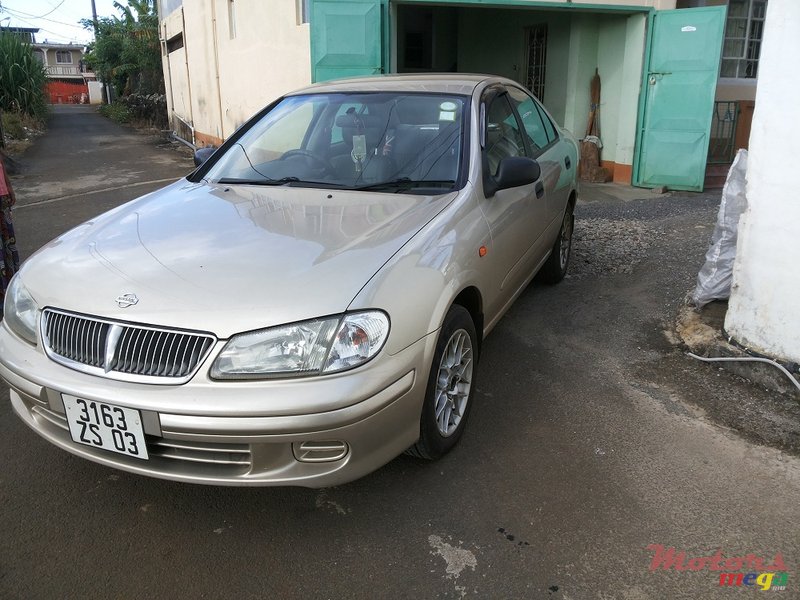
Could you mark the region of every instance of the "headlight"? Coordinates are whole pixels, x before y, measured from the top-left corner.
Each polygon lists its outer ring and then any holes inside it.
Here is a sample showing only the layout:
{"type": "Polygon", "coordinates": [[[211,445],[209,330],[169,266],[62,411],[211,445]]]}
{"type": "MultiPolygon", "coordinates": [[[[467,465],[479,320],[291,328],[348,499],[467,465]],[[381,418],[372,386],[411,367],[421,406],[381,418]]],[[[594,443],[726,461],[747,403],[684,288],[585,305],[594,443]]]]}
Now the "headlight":
{"type": "Polygon", "coordinates": [[[287,377],[333,373],[361,365],[378,353],[388,337],[389,319],[383,312],[369,311],[292,324],[234,336],[226,345],[213,364],[210,374],[214,379],[254,379],[270,377],[287,377]]]}
{"type": "Polygon", "coordinates": [[[20,277],[16,275],[12,280],[6,292],[4,303],[4,318],[8,327],[15,333],[32,344],[37,344],[37,324],[40,312],[35,302],[23,284],[20,277]]]}

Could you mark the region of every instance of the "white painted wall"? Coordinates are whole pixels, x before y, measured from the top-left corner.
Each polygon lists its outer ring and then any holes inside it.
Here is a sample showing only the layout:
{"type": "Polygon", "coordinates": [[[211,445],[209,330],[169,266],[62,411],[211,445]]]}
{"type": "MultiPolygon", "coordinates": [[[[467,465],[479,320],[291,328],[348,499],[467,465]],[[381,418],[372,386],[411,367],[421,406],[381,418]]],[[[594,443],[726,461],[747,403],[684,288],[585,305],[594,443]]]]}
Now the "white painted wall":
{"type": "Polygon", "coordinates": [[[800,196],[798,192],[797,141],[800,130],[797,119],[797,108],[800,95],[800,79],[793,76],[800,51],[800,3],[796,0],[769,0],[761,52],[756,104],[750,140],[747,180],[748,208],[742,219],[734,268],[732,292],[725,324],[726,330],[739,342],[761,353],[800,363],[800,219],[800,196]]]}
{"type": "Polygon", "coordinates": [[[618,107],[618,128],[616,134],[616,145],[614,159],[617,164],[633,165],[636,130],[636,122],[644,62],[647,16],[641,13],[628,16],[626,21],[624,66],[622,70],[621,91],[618,107]]]}
{"type": "Polygon", "coordinates": [[[229,136],[235,129],[256,112],[283,94],[311,83],[310,33],[308,24],[299,24],[296,0],[277,0],[234,3],[237,8],[235,37],[230,37],[227,7],[230,3],[226,0],[215,0],[217,7],[219,50],[220,84],[223,91],[223,137],[229,136]]]}
{"type": "MultiPolygon", "coordinates": [[[[643,12],[629,15],[607,14],[603,15],[585,14],[573,16],[570,36],[564,123],[566,128],[579,138],[585,135],[590,105],[590,83],[597,66],[601,79],[601,100],[599,114],[600,136],[603,142],[602,159],[626,165],[632,165],[636,130],[636,119],[641,82],[647,18],[643,12]]],[[[555,75],[563,77],[561,73],[555,75]]]]}
{"type": "Polygon", "coordinates": [[[184,47],[167,54],[163,59],[167,91],[168,109],[194,128],[196,138],[202,140],[203,136],[225,139],[240,125],[256,112],[281,95],[311,83],[309,25],[298,23],[296,0],[274,0],[254,2],[232,2],[228,0],[194,0],[164,17],[161,26],[161,39],[168,40],[183,32],[184,47]]]}
{"type": "Polygon", "coordinates": [[[102,104],[102,83],[98,81],[89,81],[87,82],[89,93],[89,100],[90,104],[97,105],[102,104]]]}

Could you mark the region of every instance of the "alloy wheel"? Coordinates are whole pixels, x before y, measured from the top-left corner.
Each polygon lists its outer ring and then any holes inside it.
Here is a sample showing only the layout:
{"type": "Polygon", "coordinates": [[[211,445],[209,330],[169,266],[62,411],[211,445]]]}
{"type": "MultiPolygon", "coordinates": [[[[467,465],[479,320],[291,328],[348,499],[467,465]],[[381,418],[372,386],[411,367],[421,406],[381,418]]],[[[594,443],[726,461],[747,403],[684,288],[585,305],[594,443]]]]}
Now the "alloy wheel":
{"type": "Polygon", "coordinates": [[[458,329],[452,335],[448,341],[439,365],[435,395],[435,415],[438,431],[443,437],[448,437],[456,431],[464,415],[470,393],[473,370],[473,350],[470,335],[463,329],[458,329]]]}

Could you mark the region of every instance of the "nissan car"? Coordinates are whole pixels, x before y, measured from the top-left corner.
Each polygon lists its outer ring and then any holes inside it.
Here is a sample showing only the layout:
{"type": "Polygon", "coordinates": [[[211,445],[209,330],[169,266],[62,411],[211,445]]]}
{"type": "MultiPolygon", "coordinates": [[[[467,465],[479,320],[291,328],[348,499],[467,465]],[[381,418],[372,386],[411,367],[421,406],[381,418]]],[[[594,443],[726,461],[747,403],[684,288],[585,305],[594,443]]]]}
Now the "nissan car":
{"type": "Polygon", "coordinates": [[[0,376],[8,383],[14,411],[32,430],[53,444],[84,459],[137,474],[201,484],[332,486],[366,475],[404,452],[423,459],[438,459],[452,449],[463,434],[474,402],[481,343],[534,276],[550,284],[564,279],[569,263],[576,197],[577,144],[530,92],[511,80],[490,76],[450,74],[368,77],[317,84],[283,96],[254,116],[208,157],[187,177],[88,221],[47,244],[25,262],[7,290],[0,336],[0,376]]]}

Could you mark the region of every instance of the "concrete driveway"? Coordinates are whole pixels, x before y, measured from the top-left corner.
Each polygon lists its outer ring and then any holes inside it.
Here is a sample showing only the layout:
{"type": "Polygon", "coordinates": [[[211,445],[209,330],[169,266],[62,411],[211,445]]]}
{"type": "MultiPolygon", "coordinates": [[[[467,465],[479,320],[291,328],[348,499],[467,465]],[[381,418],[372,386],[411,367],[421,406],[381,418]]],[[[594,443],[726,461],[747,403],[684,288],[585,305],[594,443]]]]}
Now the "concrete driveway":
{"type": "MultiPolygon", "coordinates": [[[[736,592],[721,586],[711,561],[688,560],[701,557],[746,558],[739,572],[753,572],[756,556],[771,562],[778,552],[789,577],[783,597],[798,597],[800,463],[790,434],[773,441],[780,448],[758,445],[757,426],[735,431],[737,419],[769,417],[739,408],[781,401],[729,373],[690,361],[665,335],[700,265],[713,225],[718,197],[712,194],[628,200],[598,199],[585,191],[577,209],[576,254],[572,276],[556,288],[532,284],[486,341],[470,425],[459,447],[442,461],[428,464],[404,456],[353,484],[327,490],[210,488],[137,477],[80,460],[44,442],[12,415],[6,387],[0,387],[0,532],[0,598],[500,598],[598,599],[729,598],[736,592]],[[681,569],[649,569],[659,546],[685,553],[681,569]]],[[[23,259],[55,234],[191,170],[187,154],[115,125],[83,107],[55,111],[48,132],[21,160],[27,172],[13,183],[21,204],[14,215],[23,259]]],[[[793,429],[777,422],[760,426],[793,429]]]]}

